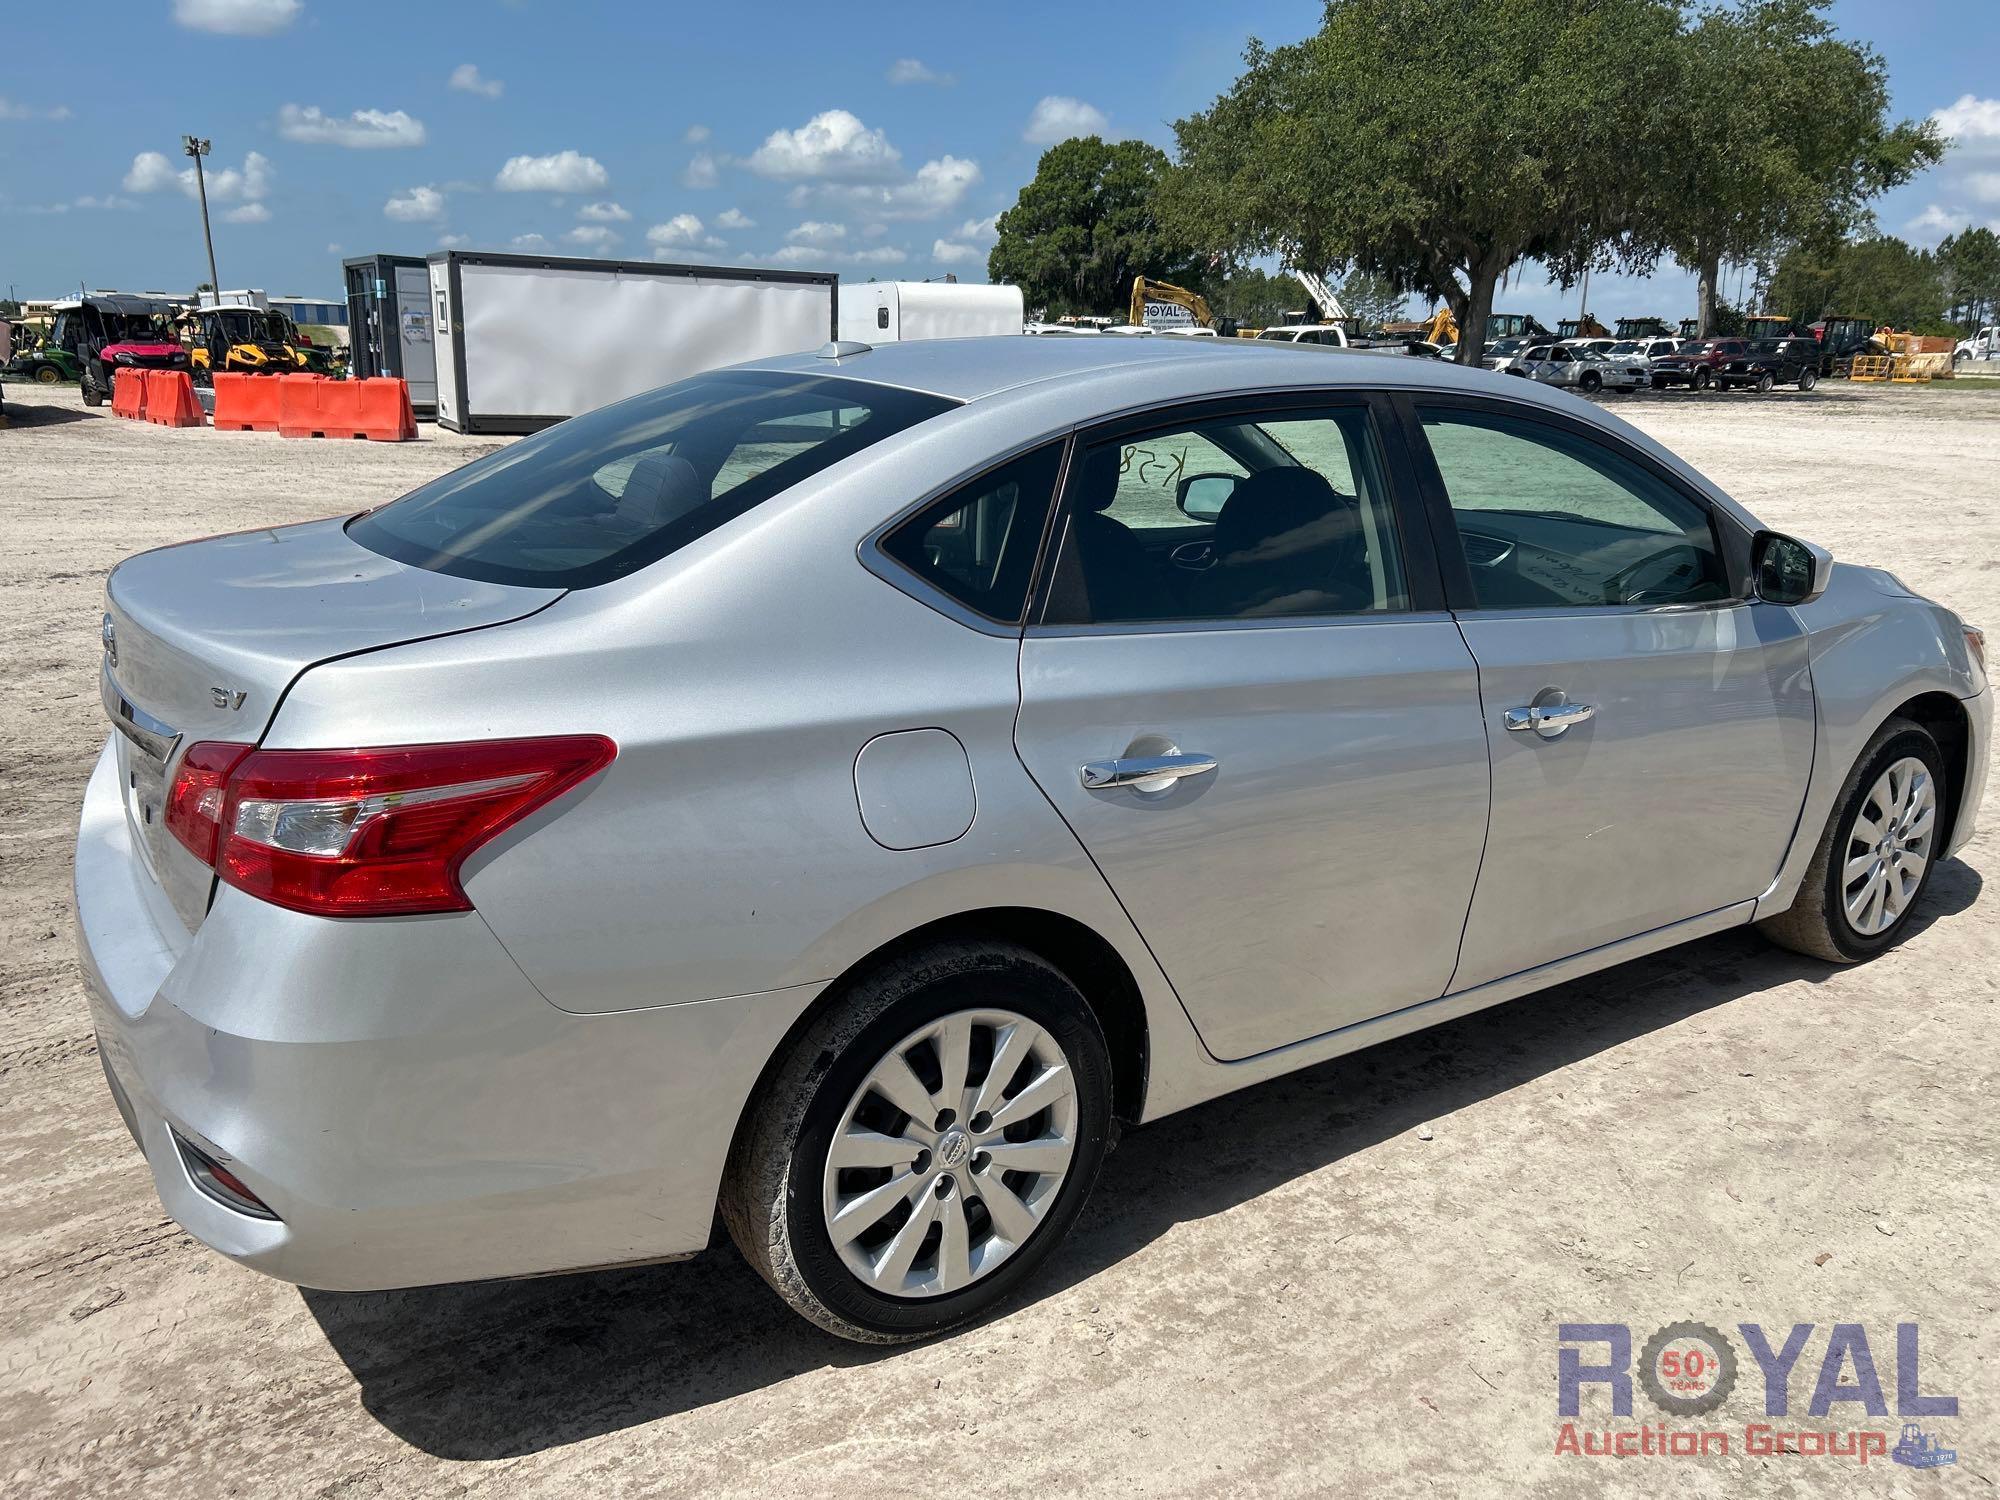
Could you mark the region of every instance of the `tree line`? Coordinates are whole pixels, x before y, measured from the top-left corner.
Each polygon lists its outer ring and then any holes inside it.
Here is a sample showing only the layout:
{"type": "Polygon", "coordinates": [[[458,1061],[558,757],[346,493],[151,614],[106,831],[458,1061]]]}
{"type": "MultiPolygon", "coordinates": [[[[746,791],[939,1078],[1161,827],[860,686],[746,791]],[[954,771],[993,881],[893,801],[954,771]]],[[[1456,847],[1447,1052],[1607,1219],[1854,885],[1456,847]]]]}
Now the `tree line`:
{"type": "MultiPolygon", "coordinates": [[[[1701,330],[1716,329],[1725,264],[1774,266],[1768,289],[1800,303],[1883,301],[1862,278],[1893,273],[1901,326],[1994,301],[1994,275],[1976,265],[1992,234],[1973,229],[1931,254],[1873,234],[1869,202],[1941,159],[1945,144],[1932,122],[1891,120],[1885,63],[1870,47],[1838,37],[1825,14],[1830,0],[1742,0],[1698,7],[1681,0],[1330,0],[1318,33],[1285,47],[1249,40],[1241,77],[1207,109],[1176,122],[1174,157],[1142,142],[1076,138],[1050,148],[1016,205],[1001,215],[988,274],[1020,284],[1028,302],[1058,312],[1108,311],[1122,305],[1135,273],[1205,289],[1259,291],[1245,268],[1266,257],[1338,280],[1356,273],[1394,297],[1412,294],[1450,305],[1463,335],[1459,358],[1476,359],[1502,278],[1536,262],[1567,287],[1589,270],[1649,273],[1667,256],[1695,272],[1701,330]],[[1920,288],[1935,282],[1937,300],[1921,306],[1920,288]]],[[[1858,306],[1820,309],[1871,317],[1858,306]]]]}

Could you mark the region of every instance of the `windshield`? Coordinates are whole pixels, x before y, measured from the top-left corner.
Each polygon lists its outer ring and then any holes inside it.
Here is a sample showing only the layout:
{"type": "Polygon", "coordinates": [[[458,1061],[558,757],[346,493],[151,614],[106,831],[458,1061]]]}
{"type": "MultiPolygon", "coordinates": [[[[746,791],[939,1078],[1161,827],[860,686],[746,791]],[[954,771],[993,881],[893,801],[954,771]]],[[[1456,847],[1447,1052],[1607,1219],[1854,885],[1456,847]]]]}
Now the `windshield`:
{"type": "Polygon", "coordinates": [[[490,454],[350,523],[347,533],[363,546],[406,563],[459,577],[536,587],[582,588],[610,581],[650,564],[845,457],[951,408],[947,399],[858,381],[753,371],[708,373],[580,416],[490,454]]]}
{"type": "Polygon", "coordinates": [[[161,343],[174,342],[164,330],[164,320],[158,317],[141,314],[122,314],[108,313],[103,315],[107,334],[107,342],[161,343]]]}
{"type": "Polygon", "coordinates": [[[1489,356],[1501,357],[1514,355],[1527,346],[1527,340],[1523,338],[1510,338],[1500,340],[1491,345],[1487,351],[1489,356]]]}
{"type": "Polygon", "coordinates": [[[1624,340],[1616,343],[1606,352],[1610,355],[1633,355],[1640,352],[1640,347],[1636,340],[1624,340]]]}

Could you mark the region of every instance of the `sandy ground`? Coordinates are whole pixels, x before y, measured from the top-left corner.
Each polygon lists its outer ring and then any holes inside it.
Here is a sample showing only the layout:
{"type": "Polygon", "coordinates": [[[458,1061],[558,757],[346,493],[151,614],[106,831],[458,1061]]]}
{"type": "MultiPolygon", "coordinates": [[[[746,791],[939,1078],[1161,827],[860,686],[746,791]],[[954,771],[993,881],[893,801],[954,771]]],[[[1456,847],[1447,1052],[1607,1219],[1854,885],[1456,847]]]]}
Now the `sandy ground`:
{"type": "MultiPolygon", "coordinates": [[[[2000,928],[1979,896],[1996,834],[1944,868],[1907,944],[1868,966],[1834,971],[1735,933],[1628,966],[1241,1094],[1128,1135],[1066,1250],[1020,1304],[990,1323],[919,1348],[865,1352],[794,1320],[726,1247],[682,1266],[361,1297],[299,1292],[214,1257],[166,1220],[102,1084],[72,953],[69,859],[78,796],[104,730],[94,692],[101,580],[123,554],[183,537],[349,510],[389,497],[487,446],[433,432],[404,447],[166,431],[82,411],[73,392],[9,388],[0,448],[0,658],[6,662],[0,764],[0,1496],[867,1494],[1651,1494],[1990,1493],[2000,1471],[1996,989],[2000,991],[2000,928]],[[1959,1418],[1930,1422],[1960,1454],[1945,1472],[1743,1453],[1742,1425],[1760,1414],[1754,1366],[1718,1417],[1731,1457],[1610,1459],[1557,1456],[1557,1324],[1629,1323],[1635,1341],[1675,1319],[1817,1326],[1791,1383],[1794,1428],[1888,1427],[1850,1403],[1822,1422],[1804,1415],[1832,1323],[1865,1324],[1893,1410],[1896,1322],[1920,1323],[1923,1390],[1960,1397],[1959,1418]]],[[[1617,408],[1714,475],[1763,516],[2000,626],[2000,390],[1935,392],[1825,387],[1811,397],[1635,397],[1617,408]]]]}

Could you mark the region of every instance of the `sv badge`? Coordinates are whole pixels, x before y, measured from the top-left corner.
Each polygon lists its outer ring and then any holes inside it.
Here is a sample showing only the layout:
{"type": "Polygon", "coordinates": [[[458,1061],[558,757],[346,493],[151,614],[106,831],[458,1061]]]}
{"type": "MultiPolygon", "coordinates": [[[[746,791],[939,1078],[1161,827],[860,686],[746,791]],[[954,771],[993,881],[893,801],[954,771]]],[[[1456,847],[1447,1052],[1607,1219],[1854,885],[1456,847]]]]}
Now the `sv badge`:
{"type": "Polygon", "coordinates": [[[211,697],[213,706],[219,709],[240,710],[247,698],[247,691],[237,691],[233,693],[224,687],[216,686],[211,688],[211,697]]]}

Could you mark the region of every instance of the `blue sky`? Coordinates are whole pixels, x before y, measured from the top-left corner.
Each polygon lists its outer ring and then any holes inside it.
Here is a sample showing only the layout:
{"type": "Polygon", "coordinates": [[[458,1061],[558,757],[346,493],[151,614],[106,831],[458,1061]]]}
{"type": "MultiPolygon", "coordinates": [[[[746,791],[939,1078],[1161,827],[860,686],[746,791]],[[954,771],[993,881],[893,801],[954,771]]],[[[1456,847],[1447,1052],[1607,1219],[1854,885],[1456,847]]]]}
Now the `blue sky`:
{"type": "MultiPolygon", "coordinates": [[[[184,289],[207,277],[197,212],[181,180],[184,130],[213,139],[208,166],[218,261],[224,286],[336,295],[341,255],[426,252],[442,245],[823,268],[851,277],[983,276],[993,216],[1012,202],[1047,141],[1092,129],[1172,145],[1171,120],[1204,106],[1235,77],[1245,36],[1290,42],[1317,26],[1317,3],[950,6],[691,5],[615,0],[402,0],[116,0],[79,30],[78,14],[47,6],[8,9],[9,72],[0,93],[0,284],[31,297],[89,286],[184,289]]],[[[1898,113],[1940,116],[1958,140],[1943,166],[1878,205],[1882,227],[1928,243],[1966,222],[2000,223],[2000,2],[1988,0],[1839,0],[1836,23],[1887,56],[1898,113]]],[[[1671,266],[1649,281],[1600,277],[1590,297],[1596,314],[1692,312],[1692,280],[1671,266]]],[[[1502,308],[1553,317],[1576,303],[1528,269],[1501,298],[1502,308]]]]}

